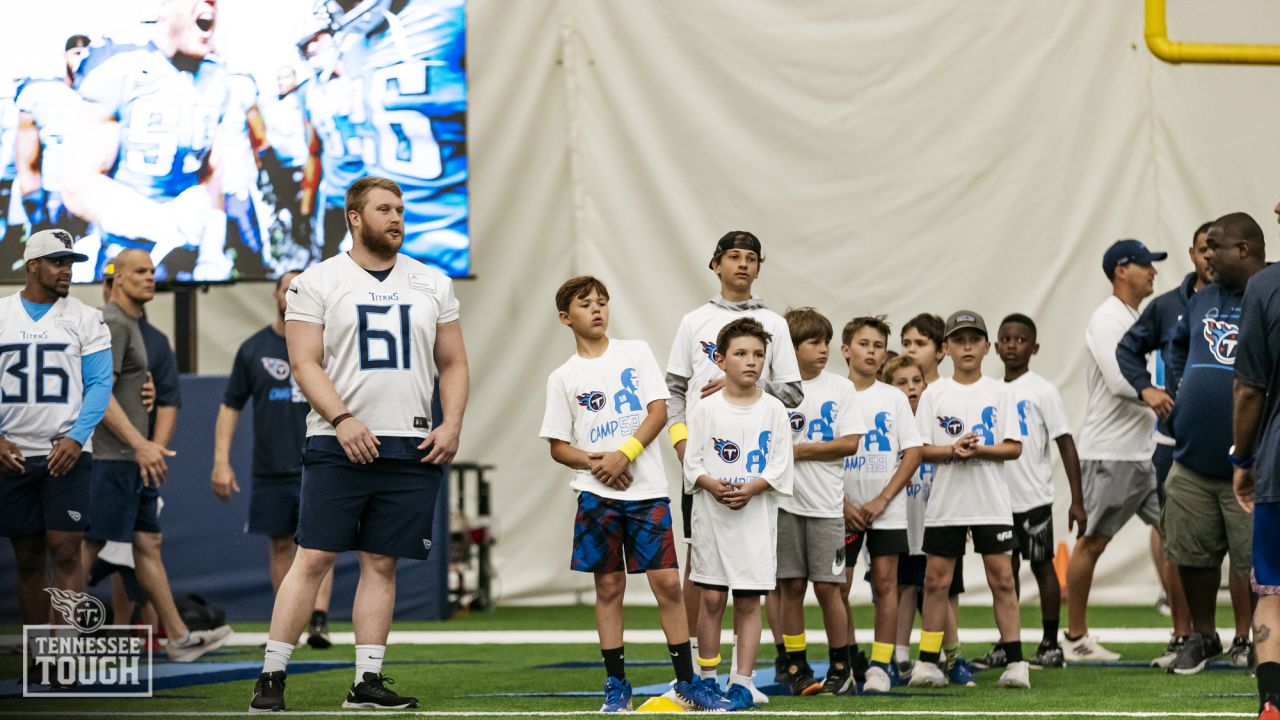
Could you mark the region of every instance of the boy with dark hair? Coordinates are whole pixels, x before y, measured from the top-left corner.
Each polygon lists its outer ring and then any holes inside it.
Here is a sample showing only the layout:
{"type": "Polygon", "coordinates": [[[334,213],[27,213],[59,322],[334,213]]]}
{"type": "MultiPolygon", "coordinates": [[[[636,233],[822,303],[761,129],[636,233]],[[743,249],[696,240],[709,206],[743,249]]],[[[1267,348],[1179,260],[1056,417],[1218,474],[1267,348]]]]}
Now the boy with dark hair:
{"type": "Polygon", "coordinates": [[[926,384],[930,384],[939,379],[938,366],[946,356],[943,349],[944,341],[944,324],[942,318],[930,313],[920,313],[904,324],[901,333],[901,343],[904,355],[914,358],[922,371],[926,384]]]}
{"type": "MultiPolygon", "coordinates": [[[[1011,314],[1002,321],[997,338],[997,351],[1005,367],[1004,379],[1016,411],[1017,429],[1022,441],[1022,453],[1016,460],[1005,463],[1004,472],[1010,494],[1015,537],[1019,544],[1011,556],[1016,587],[1021,558],[1028,561],[1038,586],[1042,614],[1043,638],[1030,664],[1041,667],[1057,668],[1065,666],[1063,652],[1058,642],[1061,596],[1060,585],[1053,566],[1054,533],[1052,516],[1054,492],[1049,440],[1056,442],[1071,491],[1071,504],[1068,516],[1068,529],[1083,525],[1085,520],[1079,463],[1067,416],[1059,391],[1049,381],[1029,369],[1030,358],[1039,351],[1035,322],[1024,314],[1011,314]]],[[[1004,667],[1008,662],[1005,653],[997,647],[985,656],[974,660],[973,665],[978,668],[1004,667]]]]}
{"type": "Polygon", "coordinates": [[[698,663],[702,688],[719,692],[715,682],[723,614],[730,592],[734,598],[734,625],[738,633],[737,655],[726,695],[734,710],[753,707],[752,674],[761,634],[760,598],[776,586],[777,514],[775,493],[792,493],[792,453],[788,413],[780,400],[761,391],[757,384],[766,368],[770,335],[757,321],[743,317],[726,325],[717,335],[715,360],[725,377],[724,388],[697,405],[689,416],[688,450],[684,460],[684,488],[693,495],[690,579],[701,588],[698,627],[698,663]]]}
{"type": "Polygon", "coordinates": [[[777,571],[789,686],[793,695],[857,693],[847,645],[843,641],[848,632],[848,605],[841,603],[840,590],[850,558],[846,555],[843,515],[844,494],[843,459],[856,453],[865,427],[854,400],[854,385],[839,375],[825,372],[832,332],[830,321],[811,307],[789,310],[784,316],[787,321],[803,382],[804,400],[789,416],[794,459],[794,495],[779,497],[777,571]],[[822,613],[829,646],[829,670],[824,682],[817,682],[806,658],[804,602],[808,580],[812,582],[822,613]]]}
{"type": "Polygon", "coordinates": [[[944,333],[945,347],[954,367],[954,375],[931,384],[921,397],[916,415],[918,431],[925,437],[924,460],[938,464],[926,513],[924,543],[927,559],[919,661],[913,671],[910,686],[931,687],[947,685],[947,677],[939,667],[950,587],[956,561],[964,555],[967,535],[972,534],[975,550],[982,554],[993,601],[995,616],[1008,666],[998,682],[1001,687],[1030,688],[1028,665],[1022,658],[1019,613],[1009,552],[1016,546],[1008,487],[1000,472],[1003,462],[1017,459],[1022,451],[1012,403],[1002,383],[981,374],[981,362],[990,349],[985,323],[979,314],[962,309],[949,317],[944,333]]]}
{"type": "MultiPolygon", "coordinates": [[[[909,549],[905,488],[911,483],[919,465],[921,443],[908,399],[894,387],[876,379],[877,370],[882,367],[890,329],[882,317],[857,317],[844,326],[841,350],[849,366],[849,375],[857,394],[857,408],[867,429],[856,457],[848,457],[845,464],[845,524],[856,538],[846,550],[847,557],[856,558],[865,540],[871,560],[871,579],[875,604],[874,639],[863,692],[889,692],[894,674],[892,667],[898,608],[898,557],[909,549]]],[[[853,561],[849,561],[841,591],[846,607],[853,578],[853,561]]],[[[901,357],[901,364],[915,362],[909,357],[901,357]]],[[[855,647],[850,633],[850,646],[855,647]]]]}
{"type": "Polygon", "coordinates": [[[652,353],[645,342],[607,338],[609,293],[602,282],[588,275],[568,279],[555,294],[559,321],[573,331],[577,352],[551,374],[547,384],[547,403],[540,436],[548,440],[552,459],[574,470],[571,488],[579,494],[571,567],[576,571],[593,573],[597,598],[596,619],[606,673],[604,713],[631,710],[631,687],[625,676],[623,645],[623,599],[627,573],[645,573],[655,597],[677,680],[673,690],[678,700],[700,709],[727,709],[727,702],[694,679],[688,626],[684,617],[679,572],[661,454],[643,452],[665,425],[667,391],[652,353]]]}

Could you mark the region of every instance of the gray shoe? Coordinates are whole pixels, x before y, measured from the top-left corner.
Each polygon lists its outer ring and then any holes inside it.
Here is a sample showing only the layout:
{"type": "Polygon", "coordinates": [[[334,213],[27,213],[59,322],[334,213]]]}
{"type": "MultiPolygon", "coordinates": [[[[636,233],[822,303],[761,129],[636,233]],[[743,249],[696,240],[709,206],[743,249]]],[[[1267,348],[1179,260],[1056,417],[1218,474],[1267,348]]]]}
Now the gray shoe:
{"type": "Polygon", "coordinates": [[[1151,666],[1163,669],[1168,670],[1171,665],[1186,642],[1188,636],[1172,636],[1162,655],[1156,658],[1151,662],[1151,666]]]}
{"type": "Polygon", "coordinates": [[[992,648],[992,650],[986,654],[970,661],[970,665],[974,668],[981,670],[1004,667],[1008,665],[1007,655],[1004,649],[998,646],[992,648]]]}
{"type": "Polygon", "coordinates": [[[1048,668],[1063,668],[1065,664],[1064,654],[1060,646],[1054,645],[1050,646],[1042,644],[1038,648],[1036,653],[1030,662],[1031,667],[1048,668]]]}
{"type": "Polygon", "coordinates": [[[1251,659],[1253,648],[1253,643],[1248,638],[1242,637],[1235,637],[1229,651],[1230,663],[1233,667],[1240,668],[1248,668],[1252,666],[1251,659]]]}
{"type": "Polygon", "coordinates": [[[1193,675],[1201,671],[1211,661],[1222,654],[1223,650],[1220,640],[1216,634],[1207,638],[1199,634],[1194,633],[1187,638],[1185,643],[1169,667],[1170,672],[1180,675],[1193,675]]]}

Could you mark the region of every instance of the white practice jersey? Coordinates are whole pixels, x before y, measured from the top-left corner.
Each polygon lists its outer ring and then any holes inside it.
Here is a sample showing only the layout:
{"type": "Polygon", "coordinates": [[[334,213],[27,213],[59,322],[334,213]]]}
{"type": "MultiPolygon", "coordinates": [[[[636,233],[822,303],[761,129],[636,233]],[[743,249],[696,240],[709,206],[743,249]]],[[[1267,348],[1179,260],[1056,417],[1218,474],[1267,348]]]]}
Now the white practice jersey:
{"type": "MultiPolygon", "coordinates": [[[[70,431],[80,413],[84,396],[81,357],[111,348],[111,338],[100,311],[85,305],[75,298],[59,298],[39,321],[33,321],[22,304],[19,293],[0,298],[0,434],[16,444],[25,457],[48,456],[54,441],[70,431]]],[[[93,452],[90,438],[84,446],[84,452],[93,452]]]]}
{"type": "Polygon", "coordinates": [[[787,411],[780,401],[764,392],[752,406],[731,405],[721,393],[716,393],[694,408],[688,417],[689,436],[684,463],[684,488],[693,495],[691,577],[696,581],[739,589],[772,589],[776,582],[777,494],[791,494],[793,487],[792,449],[787,411]],[[744,508],[734,511],[716,502],[710,494],[696,487],[697,478],[703,475],[722,481],[741,483],[763,477],[773,488],[752,498],[744,508]]]}
{"type": "Polygon", "coordinates": [[[229,100],[217,143],[217,159],[223,192],[230,195],[246,193],[257,186],[258,169],[248,126],[248,112],[258,104],[258,88],[253,76],[235,73],[228,75],[229,100]]]}
{"type": "Polygon", "coordinates": [[[1087,395],[1086,416],[1079,435],[1078,453],[1081,460],[1150,461],[1155,448],[1156,416],[1120,372],[1115,348],[1139,316],[1138,312],[1112,294],[1094,311],[1086,328],[1086,381],[1087,395]]]}
{"type": "MultiPolygon", "coordinates": [[[[833,373],[823,372],[813,379],[803,382],[804,399],[799,406],[788,412],[793,446],[808,443],[826,442],[849,435],[864,435],[867,431],[856,400],[852,381],[833,373]]],[[[843,458],[829,461],[798,461],[794,463],[793,495],[779,497],[779,507],[793,514],[808,517],[843,518],[844,479],[843,458]]]]}
{"type": "MultiPolygon", "coordinates": [[[[903,451],[922,445],[908,398],[900,389],[877,380],[873,385],[856,394],[857,405],[867,429],[857,454],[845,459],[845,493],[852,502],[862,505],[877,497],[889,483],[900,465],[903,451]]],[[[890,502],[885,510],[871,526],[876,530],[903,529],[908,527],[907,506],[913,488],[909,485],[890,502]]],[[[918,479],[913,479],[913,485],[918,483],[918,479]]]]}
{"type": "Polygon", "coordinates": [[[766,372],[762,374],[762,379],[780,383],[797,382],[801,379],[786,321],[774,311],[762,307],[740,312],[734,312],[709,302],[688,313],[681,319],[672,347],[666,371],[690,379],[686,395],[686,417],[701,400],[701,388],[711,380],[724,376],[714,361],[717,337],[724,326],[735,320],[746,317],[757,320],[772,337],[766,348],[766,372]]]}
{"type": "Polygon", "coordinates": [[[61,190],[64,169],[63,144],[69,127],[75,122],[84,105],[80,95],[60,79],[33,79],[25,82],[19,91],[17,99],[18,109],[32,118],[39,132],[41,185],[46,190],[52,192],[61,190]]]}
{"type": "MultiPolygon", "coordinates": [[[[611,339],[605,353],[597,358],[587,358],[574,354],[548,377],[546,407],[540,434],[543,439],[565,441],[575,448],[588,452],[608,452],[617,450],[624,440],[634,435],[647,415],[647,407],[651,402],[668,399],[669,393],[648,343],[641,341],[611,339]]],[[[606,486],[585,469],[572,471],[571,489],[613,499],[638,500],[668,497],[667,484],[661,454],[656,447],[640,454],[630,466],[634,482],[624,491],[606,486]]]]}
{"type": "MultiPolygon", "coordinates": [[[[395,267],[382,282],[344,253],[316,265],[295,278],[289,288],[286,320],[324,324],[323,368],[351,413],[377,436],[424,437],[429,432],[434,379],[437,373],[433,354],[438,324],[459,320],[459,305],[450,279],[439,271],[402,254],[397,256],[395,267]]],[[[335,436],[336,430],[313,409],[307,417],[307,434],[335,436]]]]}
{"type": "Polygon", "coordinates": [[[283,165],[287,168],[303,167],[308,155],[308,145],[302,105],[302,99],[305,92],[301,87],[283,97],[270,97],[259,104],[266,130],[268,141],[283,165]]]}
{"type": "Polygon", "coordinates": [[[1052,504],[1054,497],[1050,443],[1060,437],[1070,434],[1070,427],[1060,393],[1049,381],[1034,372],[1029,371],[1006,385],[1016,412],[1010,422],[1015,426],[1022,443],[1022,451],[1019,459],[1004,463],[1004,472],[1009,487],[1012,509],[1016,513],[1026,512],[1034,508],[1052,504]]]}
{"type": "MultiPolygon", "coordinates": [[[[982,445],[994,445],[1006,440],[1020,440],[1017,424],[1009,421],[1016,412],[1003,382],[986,376],[966,386],[944,377],[926,388],[918,403],[917,426],[925,444],[943,447],[953,445],[956,439],[968,432],[976,432],[982,445]]],[[[1003,462],[975,458],[970,460],[938,464],[926,510],[925,526],[1012,525],[1012,512],[1008,488],[1003,473],[1003,462]]]]}

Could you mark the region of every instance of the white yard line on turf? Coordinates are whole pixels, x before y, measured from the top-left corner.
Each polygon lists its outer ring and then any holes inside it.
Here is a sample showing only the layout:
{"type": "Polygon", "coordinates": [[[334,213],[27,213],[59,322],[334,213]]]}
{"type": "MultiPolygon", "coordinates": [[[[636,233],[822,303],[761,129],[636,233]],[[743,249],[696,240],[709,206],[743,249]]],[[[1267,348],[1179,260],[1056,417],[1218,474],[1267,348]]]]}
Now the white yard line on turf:
{"type": "MultiPolygon", "coordinates": [[[[733,714],[775,717],[967,717],[1050,718],[1054,717],[1147,718],[1254,718],[1256,713],[1234,712],[1222,712],[1066,711],[947,711],[913,710],[817,711],[766,711],[753,710],[737,712],[733,714]]],[[[394,716],[399,717],[570,717],[598,715],[597,711],[411,711],[289,711],[287,716],[340,717],[394,716]]],[[[119,717],[229,717],[260,716],[246,711],[226,712],[190,711],[185,712],[67,711],[0,711],[0,717],[55,717],[59,718],[92,717],[112,718],[119,717]]],[[[667,715],[680,713],[651,713],[667,715]]]]}

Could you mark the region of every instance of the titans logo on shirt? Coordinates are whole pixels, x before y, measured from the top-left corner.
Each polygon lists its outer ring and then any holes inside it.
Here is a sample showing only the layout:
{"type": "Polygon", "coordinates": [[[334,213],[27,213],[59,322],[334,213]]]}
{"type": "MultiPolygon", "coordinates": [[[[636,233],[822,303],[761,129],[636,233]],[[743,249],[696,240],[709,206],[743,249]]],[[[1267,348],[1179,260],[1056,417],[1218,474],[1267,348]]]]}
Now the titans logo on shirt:
{"type": "Polygon", "coordinates": [[[715,361],[716,344],[713,342],[699,341],[703,352],[710,362],[714,363],[715,361]]]}
{"type": "Polygon", "coordinates": [[[741,452],[740,447],[735,443],[729,440],[724,439],[714,438],[713,441],[715,451],[723,462],[728,463],[734,463],[739,459],[741,452]]]}
{"type": "Polygon", "coordinates": [[[962,420],[953,416],[948,416],[944,417],[938,417],[937,421],[939,425],[949,436],[958,437],[964,432],[964,425],[962,420]]]}
{"type": "Polygon", "coordinates": [[[604,393],[599,391],[591,391],[577,395],[577,401],[579,405],[593,412],[598,412],[604,408],[606,402],[604,393]]]}
{"type": "Polygon", "coordinates": [[[275,380],[282,381],[290,376],[290,367],[288,361],[277,358],[267,357],[262,357],[261,360],[265,371],[275,380]]]}
{"type": "Polygon", "coordinates": [[[801,432],[804,430],[806,423],[806,418],[803,413],[796,411],[790,411],[788,414],[790,428],[794,432],[801,432]]]}
{"type": "Polygon", "coordinates": [[[1237,350],[1239,335],[1238,325],[1210,317],[1206,317],[1201,319],[1203,324],[1203,337],[1207,343],[1210,351],[1216,360],[1225,365],[1234,365],[1237,350]]]}

